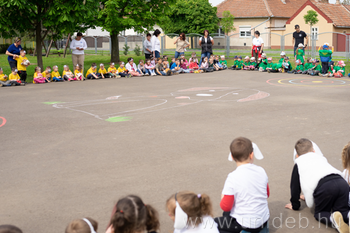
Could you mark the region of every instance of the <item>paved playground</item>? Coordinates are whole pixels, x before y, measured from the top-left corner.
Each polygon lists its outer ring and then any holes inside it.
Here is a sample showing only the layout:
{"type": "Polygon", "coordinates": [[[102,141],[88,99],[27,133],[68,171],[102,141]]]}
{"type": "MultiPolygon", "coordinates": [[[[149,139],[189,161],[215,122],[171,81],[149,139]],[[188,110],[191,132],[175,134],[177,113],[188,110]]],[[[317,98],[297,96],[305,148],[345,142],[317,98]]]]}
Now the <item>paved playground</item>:
{"type": "Polygon", "coordinates": [[[266,158],[254,162],[265,169],[269,177],[271,195],[269,199],[270,216],[270,232],[319,232],[337,232],[320,224],[314,219],[311,211],[303,202],[301,211],[291,211],[284,208],[290,198],[289,184],[293,164],[293,146],[299,138],[306,137],[316,142],[331,164],[342,171],[340,151],[350,139],[349,122],[350,78],[334,79],[288,74],[272,74],[255,72],[226,70],[218,72],[201,74],[185,74],[169,77],[144,77],[65,83],[54,83],[0,88],[1,103],[0,120],[1,149],[0,178],[0,224],[15,224],[25,232],[63,232],[67,224],[74,219],[88,216],[99,221],[99,232],[105,232],[114,203],[121,197],[128,194],[138,194],[148,203],[158,208],[161,220],[161,232],[173,232],[172,223],[165,209],[165,201],[172,194],[183,189],[211,195],[216,217],[222,214],[219,204],[222,189],[227,175],[235,168],[235,164],[227,160],[230,142],[237,136],[246,136],[257,144],[266,158]]]}

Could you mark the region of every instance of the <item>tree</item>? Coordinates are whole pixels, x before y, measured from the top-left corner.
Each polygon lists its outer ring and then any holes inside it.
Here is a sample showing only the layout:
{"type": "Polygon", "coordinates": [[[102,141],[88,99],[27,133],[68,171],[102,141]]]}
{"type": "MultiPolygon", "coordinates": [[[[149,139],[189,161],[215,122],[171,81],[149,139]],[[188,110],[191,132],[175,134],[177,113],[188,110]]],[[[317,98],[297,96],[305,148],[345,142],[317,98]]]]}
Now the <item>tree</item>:
{"type": "Polygon", "coordinates": [[[168,16],[163,17],[162,21],[160,25],[165,33],[174,33],[178,34],[184,32],[185,34],[192,33],[197,33],[202,34],[204,30],[208,30],[211,33],[215,33],[218,28],[219,19],[217,16],[217,8],[211,5],[208,0],[177,0],[175,4],[170,7],[170,12],[168,16]]]}
{"type": "Polygon", "coordinates": [[[156,25],[161,17],[166,14],[169,8],[170,4],[176,0],[168,0],[164,1],[154,0],[106,0],[102,3],[103,7],[99,14],[99,24],[106,30],[111,33],[110,34],[112,45],[111,61],[115,62],[119,62],[119,47],[118,34],[124,30],[133,28],[136,32],[142,32],[150,30],[156,25]]]}
{"type": "MultiPolygon", "coordinates": [[[[304,17],[305,23],[310,25],[310,33],[311,39],[315,39],[313,37],[312,30],[312,26],[316,24],[319,21],[317,17],[318,17],[318,14],[313,10],[309,10],[305,16],[304,14],[304,17]]],[[[310,45],[308,48],[309,52],[310,55],[310,45]]]]}
{"type": "Polygon", "coordinates": [[[234,16],[229,12],[231,11],[223,11],[222,19],[220,20],[220,24],[222,27],[223,32],[224,30],[225,35],[229,35],[227,34],[231,32],[231,31],[235,31],[237,29],[234,26],[234,16]]]}
{"type": "Polygon", "coordinates": [[[2,37],[7,38],[17,36],[24,33],[28,33],[35,38],[36,43],[37,59],[38,66],[43,68],[42,55],[42,43],[47,35],[57,38],[61,37],[63,35],[67,35],[76,31],[83,31],[88,28],[93,27],[96,22],[96,17],[100,5],[98,0],[39,0],[0,0],[0,12],[2,12],[0,19],[0,33],[2,37]]]}
{"type": "Polygon", "coordinates": [[[343,0],[341,3],[341,4],[346,5],[350,5],[350,0],[343,0]]]}

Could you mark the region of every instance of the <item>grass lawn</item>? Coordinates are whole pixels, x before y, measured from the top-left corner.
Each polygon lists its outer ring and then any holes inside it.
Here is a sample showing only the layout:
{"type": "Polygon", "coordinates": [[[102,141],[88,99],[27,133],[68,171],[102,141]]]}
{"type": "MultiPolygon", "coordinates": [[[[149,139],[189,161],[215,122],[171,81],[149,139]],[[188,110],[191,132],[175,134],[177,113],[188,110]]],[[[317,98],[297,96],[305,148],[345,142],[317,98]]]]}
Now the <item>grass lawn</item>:
{"type": "MultiPolygon", "coordinates": [[[[56,54],[57,55],[51,55],[47,58],[48,57],[43,57],[43,61],[44,67],[57,65],[59,68],[59,72],[62,73],[64,65],[68,65],[71,69],[73,71],[72,59],[70,54],[63,58],[62,54],[60,57],[56,54]]],[[[91,67],[91,63],[95,62],[98,67],[100,63],[104,63],[107,68],[109,67],[110,55],[108,51],[98,51],[98,55],[89,53],[86,54],[85,59],[84,70],[86,71],[91,67]]],[[[32,82],[33,79],[34,69],[36,65],[36,57],[28,55],[28,58],[32,64],[27,69],[28,79],[27,77],[27,82],[32,82]]],[[[3,54],[4,55],[0,55],[0,65],[3,69],[5,74],[9,75],[11,70],[7,61],[7,56],[3,54]]],[[[126,63],[128,57],[133,57],[137,65],[140,59],[144,59],[144,55],[137,56],[131,51],[130,54],[126,56],[123,54],[120,55],[120,59],[126,63]]],[[[246,53],[236,54],[231,53],[229,58],[227,60],[228,66],[232,66],[234,61],[233,58],[234,55],[239,55],[243,57],[250,56],[250,53],[246,53]]],[[[268,57],[273,57],[273,62],[277,62],[280,58],[279,51],[268,51],[272,53],[267,53],[268,57]]],[[[168,55],[168,61],[174,56],[174,52],[167,51],[164,55],[168,55]]],[[[346,67],[346,74],[350,73],[350,63],[344,60],[349,67],[346,67]]],[[[192,51],[186,51],[185,55],[187,59],[191,56],[192,51]]],[[[220,55],[225,55],[225,51],[214,53],[220,55]]],[[[339,60],[345,58],[340,58],[334,57],[334,60],[339,60]]],[[[198,58],[200,56],[200,52],[196,52],[198,58]]],[[[295,66],[292,61],[293,66],[295,66]]]]}

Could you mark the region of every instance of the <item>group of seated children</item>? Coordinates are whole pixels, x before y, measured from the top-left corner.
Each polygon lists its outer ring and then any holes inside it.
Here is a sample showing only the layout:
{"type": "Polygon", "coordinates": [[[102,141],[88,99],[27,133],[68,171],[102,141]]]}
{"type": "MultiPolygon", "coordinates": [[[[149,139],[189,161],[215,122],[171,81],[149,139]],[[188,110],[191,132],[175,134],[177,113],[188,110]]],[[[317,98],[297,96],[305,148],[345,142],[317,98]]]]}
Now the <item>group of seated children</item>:
{"type": "MultiPolygon", "coordinates": [[[[188,191],[182,191],[174,193],[168,198],[165,204],[169,215],[173,223],[175,233],[188,233],[192,232],[211,233],[269,233],[268,223],[270,216],[267,199],[270,195],[270,191],[267,174],[263,168],[253,164],[254,159],[263,159],[263,155],[256,144],[244,137],[238,137],[231,142],[229,160],[236,162],[236,169],[227,176],[222,192],[220,207],[224,212],[221,217],[213,218],[213,209],[211,200],[209,196],[188,191]]],[[[349,209],[350,157],[350,142],[342,150],[343,173],[333,167],[327,160],[317,145],[308,139],[302,138],[297,141],[294,147],[294,162],[291,180],[291,200],[284,208],[295,210],[300,210],[300,200],[304,200],[309,208],[315,206],[314,215],[315,219],[329,226],[333,225],[340,233],[349,233],[349,209]]],[[[106,233],[133,232],[142,232],[155,233],[159,231],[160,225],[158,211],[149,204],[145,204],[139,196],[129,195],[118,200],[113,208],[111,216],[106,227],[106,233]]],[[[66,228],[65,233],[97,233],[98,222],[90,218],[83,218],[72,221],[66,228]]],[[[1,225],[0,233],[23,233],[20,229],[11,225],[1,225]]]]}
{"type": "Polygon", "coordinates": [[[296,51],[295,60],[296,66],[293,70],[293,67],[285,53],[282,51],[280,55],[281,57],[277,63],[273,63],[272,58],[267,58],[266,54],[264,53],[261,54],[261,58],[256,62],[254,57],[246,56],[243,62],[241,56],[234,56],[234,64],[230,69],[237,70],[257,70],[261,72],[277,72],[297,74],[306,74],[314,76],[316,75],[328,77],[333,77],[339,78],[345,75],[345,61],[340,61],[336,63],[331,60],[332,51],[327,43],[321,47],[319,52],[322,65],[320,65],[320,61],[317,59],[308,58],[305,64],[305,56],[303,48],[304,48],[303,44],[299,44],[298,48],[296,51]]]}

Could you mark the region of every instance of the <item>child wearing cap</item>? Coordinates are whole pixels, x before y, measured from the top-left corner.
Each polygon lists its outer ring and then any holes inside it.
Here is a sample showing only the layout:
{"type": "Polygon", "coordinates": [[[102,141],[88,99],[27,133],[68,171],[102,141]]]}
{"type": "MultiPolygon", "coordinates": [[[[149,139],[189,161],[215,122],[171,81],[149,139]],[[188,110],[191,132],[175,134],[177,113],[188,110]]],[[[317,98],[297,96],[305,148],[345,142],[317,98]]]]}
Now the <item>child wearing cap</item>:
{"type": "Polygon", "coordinates": [[[315,59],[312,59],[312,67],[308,70],[308,74],[312,76],[321,75],[319,76],[323,75],[321,73],[322,69],[320,65],[319,64],[319,60],[315,59]]]}
{"type": "Polygon", "coordinates": [[[267,200],[270,194],[268,182],[268,176],[263,168],[253,164],[254,158],[262,159],[263,157],[258,147],[247,138],[239,137],[232,141],[230,148],[231,153],[230,153],[229,161],[235,161],[237,168],[227,176],[223,190],[220,205],[221,208],[224,212],[223,216],[215,219],[218,224],[219,231],[227,233],[229,232],[238,233],[245,229],[248,232],[267,232],[268,222],[270,215],[267,200]]]}
{"type": "Polygon", "coordinates": [[[262,72],[266,72],[266,68],[267,68],[268,61],[267,57],[265,53],[264,52],[261,56],[261,60],[262,59],[260,64],[259,67],[259,71],[262,72]]]}
{"type": "Polygon", "coordinates": [[[137,71],[137,67],[135,63],[134,62],[133,58],[129,57],[127,61],[128,61],[128,62],[125,67],[129,72],[130,75],[133,76],[143,76],[137,71]]]}
{"type": "Polygon", "coordinates": [[[245,70],[249,70],[250,63],[250,59],[249,56],[246,56],[244,60],[245,60],[243,64],[243,69],[245,70]]]}
{"type": "Polygon", "coordinates": [[[286,56],[285,52],[283,50],[280,55],[281,57],[279,61],[279,63],[283,64],[281,63],[283,63],[286,56]]]}
{"type": "Polygon", "coordinates": [[[285,57],[284,59],[284,63],[283,61],[282,66],[284,70],[284,72],[288,72],[292,70],[292,65],[289,60],[289,57],[285,57]]]}
{"type": "Polygon", "coordinates": [[[25,49],[20,51],[20,56],[16,56],[14,59],[17,61],[17,65],[18,73],[22,82],[26,82],[27,74],[26,70],[30,63],[26,56],[25,57],[26,53],[25,49]]]}
{"type": "Polygon", "coordinates": [[[41,72],[41,69],[38,65],[35,69],[34,77],[33,79],[33,83],[37,84],[40,83],[50,82],[51,81],[47,80],[47,78],[43,76],[41,72]]]}
{"type": "Polygon", "coordinates": [[[20,77],[17,72],[18,72],[17,68],[13,67],[11,70],[12,71],[10,75],[9,76],[8,81],[2,82],[0,82],[0,86],[14,86],[21,85],[21,84],[25,85],[25,83],[23,82],[21,82],[20,77]]]}
{"type": "Polygon", "coordinates": [[[300,60],[296,60],[296,67],[293,71],[287,72],[289,73],[298,74],[302,74],[303,70],[304,72],[304,67],[301,62],[300,60]]]}
{"type": "Polygon", "coordinates": [[[328,73],[329,67],[329,63],[332,59],[333,47],[331,51],[328,44],[329,43],[325,43],[322,47],[319,47],[319,54],[322,65],[322,74],[325,75],[328,73]]]}
{"type": "Polygon", "coordinates": [[[222,65],[223,69],[227,69],[227,62],[224,55],[220,55],[222,56],[219,58],[221,58],[220,63],[222,65]]]}
{"type": "Polygon", "coordinates": [[[268,60],[268,62],[266,66],[266,70],[269,74],[273,69],[273,66],[272,57],[270,57],[266,60],[268,60]]]}
{"type": "Polygon", "coordinates": [[[77,64],[74,71],[74,79],[77,80],[84,81],[85,79],[83,75],[83,69],[82,65],[78,64],[77,64]]]}
{"type": "Polygon", "coordinates": [[[235,70],[242,70],[243,68],[243,63],[242,58],[243,57],[239,56],[238,57],[235,70]]]}
{"type": "Polygon", "coordinates": [[[58,66],[54,65],[56,66],[53,66],[53,71],[51,73],[51,80],[55,82],[57,82],[64,81],[64,80],[61,76],[58,70],[58,66]]]}
{"type": "Polygon", "coordinates": [[[344,61],[339,61],[337,65],[334,68],[333,72],[333,76],[336,78],[340,78],[344,76],[345,74],[345,65],[344,61]]]}
{"type": "Polygon", "coordinates": [[[97,68],[96,63],[92,63],[91,67],[88,70],[86,74],[86,78],[89,79],[99,79],[99,77],[97,73],[97,68]]]}
{"type": "Polygon", "coordinates": [[[303,50],[304,46],[301,42],[298,46],[298,49],[296,51],[295,60],[300,60],[302,65],[303,63],[304,65],[305,60],[305,56],[304,49],[303,50]]]}
{"type": "Polygon", "coordinates": [[[121,61],[119,63],[118,73],[121,77],[125,77],[130,78],[131,76],[128,71],[125,67],[125,65],[124,67],[125,63],[121,61]]]}
{"type": "Polygon", "coordinates": [[[118,72],[115,66],[115,64],[116,63],[112,62],[111,61],[110,66],[108,69],[108,73],[110,73],[111,78],[120,78],[120,75],[118,75],[118,72]]]}
{"type": "Polygon", "coordinates": [[[74,74],[72,73],[67,65],[64,65],[64,69],[62,75],[63,79],[66,81],[73,81],[74,79],[74,74]]]}
{"type": "Polygon", "coordinates": [[[99,78],[105,79],[103,78],[109,78],[110,76],[107,72],[107,70],[105,68],[103,63],[101,63],[100,66],[98,73],[99,78]]]}
{"type": "Polygon", "coordinates": [[[238,56],[234,56],[234,62],[232,67],[231,65],[231,69],[234,70],[235,70],[237,66],[238,56]]]}
{"type": "Polygon", "coordinates": [[[249,70],[255,70],[255,69],[257,65],[257,63],[255,61],[255,57],[251,57],[250,60],[249,70]]]}
{"type": "Polygon", "coordinates": [[[49,66],[47,66],[45,71],[43,72],[42,73],[43,77],[45,77],[48,81],[52,81],[51,78],[51,67],[49,66]]]}

